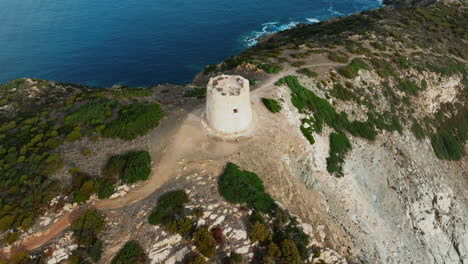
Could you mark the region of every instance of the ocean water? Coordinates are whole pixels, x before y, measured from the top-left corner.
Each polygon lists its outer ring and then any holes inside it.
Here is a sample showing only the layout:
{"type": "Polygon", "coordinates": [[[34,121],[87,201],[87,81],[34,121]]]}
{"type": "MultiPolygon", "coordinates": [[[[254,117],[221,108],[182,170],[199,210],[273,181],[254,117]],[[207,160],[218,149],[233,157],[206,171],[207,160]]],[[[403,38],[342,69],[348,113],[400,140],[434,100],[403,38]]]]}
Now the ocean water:
{"type": "Polygon", "coordinates": [[[181,84],[188,83],[205,65],[217,63],[230,56],[236,55],[248,47],[255,44],[257,39],[262,35],[289,28],[300,23],[314,23],[333,17],[346,15],[381,6],[378,0],[238,0],[234,1],[216,0],[134,0],[0,0],[0,84],[23,76],[37,78],[99,86],[109,86],[116,84],[143,86],[160,83],[172,83],[181,84]]]}

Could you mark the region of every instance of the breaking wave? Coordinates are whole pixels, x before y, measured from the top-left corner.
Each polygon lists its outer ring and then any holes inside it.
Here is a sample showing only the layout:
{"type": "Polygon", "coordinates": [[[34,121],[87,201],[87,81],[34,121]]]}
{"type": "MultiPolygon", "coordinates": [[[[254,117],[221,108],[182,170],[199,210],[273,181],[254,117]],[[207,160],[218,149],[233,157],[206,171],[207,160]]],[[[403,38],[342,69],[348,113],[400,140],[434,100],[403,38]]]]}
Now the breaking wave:
{"type": "Polygon", "coordinates": [[[306,23],[311,24],[320,22],[320,20],[313,18],[307,18],[301,21],[292,21],[287,23],[273,22],[269,22],[261,24],[261,30],[253,31],[248,34],[244,36],[242,41],[245,46],[249,47],[253,46],[257,44],[259,39],[266,35],[285,30],[290,29],[296,26],[301,23],[306,23]]]}

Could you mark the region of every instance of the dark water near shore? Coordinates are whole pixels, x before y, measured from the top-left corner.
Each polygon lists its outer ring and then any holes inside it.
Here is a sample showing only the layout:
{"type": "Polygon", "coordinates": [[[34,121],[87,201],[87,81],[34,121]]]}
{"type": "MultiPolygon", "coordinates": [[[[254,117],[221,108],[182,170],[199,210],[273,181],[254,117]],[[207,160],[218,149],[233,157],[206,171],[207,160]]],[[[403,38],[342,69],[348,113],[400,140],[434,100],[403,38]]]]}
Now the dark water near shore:
{"type": "Polygon", "coordinates": [[[0,0],[0,83],[23,77],[39,78],[67,82],[74,82],[98,86],[109,86],[117,83],[134,86],[168,82],[180,84],[190,82],[194,75],[203,69],[204,65],[217,63],[230,56],[235,55],[254,43],[260,35],[286,29],[298,23],[312,23],[332,17],[341,16],[379,7],[381,3],[375,0],[270,0],[266,1],[254,0],[239,0],[235,1],[213,0],[196,1],[188,0],[60,0],[0,0]]]}

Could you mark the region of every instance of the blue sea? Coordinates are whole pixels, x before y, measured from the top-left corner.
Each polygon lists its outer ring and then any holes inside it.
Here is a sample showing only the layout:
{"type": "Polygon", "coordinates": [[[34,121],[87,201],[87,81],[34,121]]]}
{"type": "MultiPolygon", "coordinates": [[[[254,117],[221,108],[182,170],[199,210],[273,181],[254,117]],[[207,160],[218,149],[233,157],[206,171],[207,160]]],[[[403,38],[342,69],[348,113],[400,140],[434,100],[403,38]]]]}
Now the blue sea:
{"type": "Polygon", "coordinates": [[[301,23],[314,23],[333,17],[342,16],[380,7],[381,3],[375,0],[199,0],[50,0],[0,0],[0,83],[23,77],[37,78],[99,86],[110,86],[114,84],[137,86],[145,86],[161,83],[185,84],[191,81],[194,76],[208,64],[215,64],[230,56],[236,55],[255,43],[261,35],[287,29],[301,23]]]}

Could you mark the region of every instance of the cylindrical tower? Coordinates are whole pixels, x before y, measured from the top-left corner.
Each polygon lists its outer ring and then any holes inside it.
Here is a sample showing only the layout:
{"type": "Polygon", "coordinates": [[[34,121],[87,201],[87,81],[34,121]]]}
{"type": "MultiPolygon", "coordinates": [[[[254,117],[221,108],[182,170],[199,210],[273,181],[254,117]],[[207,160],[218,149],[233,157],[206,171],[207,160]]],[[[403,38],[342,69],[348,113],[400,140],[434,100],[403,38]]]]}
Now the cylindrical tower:
{"type": "Polygon", "coordinates": [[[249,81],[241,76],[221,75],[210,79],[207,87],[206,118],[209,126],[219,132],[226,134],[234,134],[246,131],[250,127],[252,120],[252,112],[249,91],[249,81]]]}

